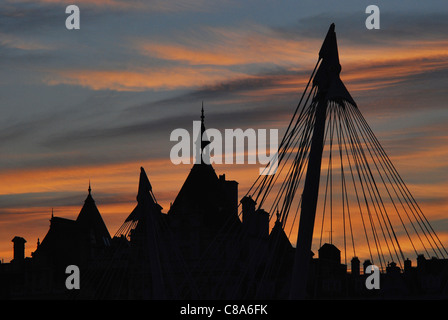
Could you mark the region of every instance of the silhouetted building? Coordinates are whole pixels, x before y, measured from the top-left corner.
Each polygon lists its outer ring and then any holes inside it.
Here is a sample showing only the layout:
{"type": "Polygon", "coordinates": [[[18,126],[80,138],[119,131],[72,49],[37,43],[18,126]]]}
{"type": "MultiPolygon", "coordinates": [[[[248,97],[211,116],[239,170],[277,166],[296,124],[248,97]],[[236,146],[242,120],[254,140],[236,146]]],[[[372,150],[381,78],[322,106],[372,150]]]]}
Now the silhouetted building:
{"type": "Polygon", "coordinates": [[[52,298],[66,295],[65,280],[67,276],[64,271],[68,265],[76,265],[82,268],[86,267],[96,259],[110,246],[111,237],[97,208],[91,194],[91,190],[89,185],[88,195],[76,220],[52,216],[50,220],[50,227],[42,242],[38,241],[36,250],[32,254],[32,258],[25,258],[25,246],[26,240],[19,236],[14,237],[14,258],[9,265],[3,264],[1,271],[8,279],[3,281],[6,288],[2,294],[13,298],[52,298]]]}
{"type": "MultiPolygon", "coordinates": [[[[225,175],[218,176],[212,166],[202,161],[193,165],[190,171],[167,213],[163,213],[163,209],[158,203],[145,170],[141,167],[135,207],[112,238],[92,197],[90,185],[87,196],[76,220],[51,216],[49,230],[30,257],[25,257],[25,238],[14,236],[14,259],[9,263],[0,263],[0,293],[2,298],[19,299],[35,298],[82,299],[288,299],[294,263],[295,250],[285,232],[283,223],[278,212],[276,221],[270,222],[270,214],[257,206],[256,201],[249,196],[244,196],[240,201],[242,211],[238,212],[238,182],[226,180],[225,175]],[[65,287],[66,269],[70,265],[77,265],[81,271],[81,290],[69,290],[65,287]]],[[[367,290],[365,284],[367,267],[373,263],[366,259],[361,272],[360,260],[355,256],[351,261],[351,269],[341,262],[341,251],[332,243],[325,243],[318,251],[317,259],[311,252],[311,268],[308,283],[308,296],[312,298],[333,298],[442,297],[447,297],[448,261],[441,259],[426,259],[422,256],[418,257],[416,268],[408,260],[403,271],[392,261],[381,275],[381,290],[367,290]]]]}
{"type": "Polygon", "coordinates": [[[89,185],[87,198],[85,199],[84,204],[76,220],[72,220],[64,218],[52,216],[50,220],[50,227],[47,234],[32,255],[35,260],[56,265],[65,266],[73,264],[82,266],[96,257],[108,247],[110,246],[111,237],[91,194],[91,189],[89,185]]]}

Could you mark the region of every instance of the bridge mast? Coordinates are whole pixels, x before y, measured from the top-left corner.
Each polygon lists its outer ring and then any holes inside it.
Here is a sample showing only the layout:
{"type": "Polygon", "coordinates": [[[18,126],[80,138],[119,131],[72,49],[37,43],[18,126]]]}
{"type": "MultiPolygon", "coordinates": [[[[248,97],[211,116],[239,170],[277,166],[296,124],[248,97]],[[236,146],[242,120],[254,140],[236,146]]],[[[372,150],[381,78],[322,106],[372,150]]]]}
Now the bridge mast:
{"type": "Polygon", "coordinates": [[[290,294],[290,299],[302,299],[306,297],[306,288],[311,258],[311,250],[316,211],[317,206],[322,157],[324,144],[325,126],[328,101],[333,101],[337,103],[346,100],[356,105],[340,79],[339,75],[341,68],[339,61],[334,23],[329,29],[319,53],[320,66],[313,80],[313,86],[317,86],[317,92],[312,103],[316,104],[315,111],[315,119],[305,182],[302,196],[301,211],[295,256],[294,268],[292,278],[290,294]]]}

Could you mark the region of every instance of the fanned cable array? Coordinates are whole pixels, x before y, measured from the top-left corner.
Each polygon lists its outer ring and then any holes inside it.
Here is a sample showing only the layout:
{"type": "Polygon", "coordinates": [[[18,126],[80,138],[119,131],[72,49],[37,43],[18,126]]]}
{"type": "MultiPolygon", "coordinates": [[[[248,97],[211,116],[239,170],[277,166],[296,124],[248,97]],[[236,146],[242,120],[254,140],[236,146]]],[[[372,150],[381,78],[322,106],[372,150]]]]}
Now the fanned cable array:
{"type": "Polygon", "coordinates": [[[325,134],[323,138],[322,161],[320,176],[316,176],[319,187],[319,194],[313,238],[313,250],[317,250],[325,242],[334,244],[342,251],[345,264],[350,257],[361,256],[384,270],[389,262],[394,262],[402,267],[407,258],[414,258],[421,254],[427,257],[446,258],[448,254],[439,238],[361,112],[336,74],[332,83],[325,83],[329,88],[322,85],[322,80],[315,77],[321,68],[328,68],[328,60],[333,59],[330,63],[338,64],[338,59],[324,54],[319,58],[279,147],[278,158],[278,168],[276,174],[260,176],[248,192],[257,202],[260,207],[269,208],[271,218],[278,215],[284,229],[294,244],[297,233],[302,202],[302,195],[316,120],[316,114],[319,104],[325,104],[325,134]]]}

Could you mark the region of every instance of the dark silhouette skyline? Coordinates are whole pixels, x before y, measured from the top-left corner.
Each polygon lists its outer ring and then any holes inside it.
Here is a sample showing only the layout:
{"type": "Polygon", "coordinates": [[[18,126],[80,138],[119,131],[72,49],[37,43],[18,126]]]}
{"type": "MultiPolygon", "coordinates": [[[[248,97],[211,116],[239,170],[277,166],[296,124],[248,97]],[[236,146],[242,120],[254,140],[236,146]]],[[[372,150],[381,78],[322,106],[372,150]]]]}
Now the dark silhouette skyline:
{"type": "MultiPolygon", "coordinates": [[[[224,176],[217,176],[212,166],[202,163],[193,166],[178,195],[176,204],[165,215],[158,204],[145,170],[141,167],[136,206],[113,237],[109,235],[96,206],[90,189],[76,221],[53,216],[48,232],[30,258],[24,256],[24,244],[26,240],[18,236],[14,238],[14,260],[0,265],[0,279],[2,283],[2,299],[165,299],[171,300],[198,299],[204,300],[229,299],[265,299],[288,300],[293,267],[295,250],[284,230],[278,212],[273,228],[269,228],[269,214],[262,209],[256,209],[256,203],[250,196],[242,197],[242,222],[238,217],[235,193],[236,181],[226,181],[224,176]],[[79,265],[81,272],[81,290],[69,290],[65,287],[66,265],[79,265]],[[225,206],[215,206],[218,202],[225,206]]],[[[324,243],[316,254],[311,255],[307,298],[402,299],[410,298],[439,299],[448,295],[446,279],[448,259],[426,259],[423,255],[418,257],[416,266],[408,259],[403,270],[394,263],[390,263],[381,274],[381,290],[368,290],[365,285],[367,266],[371,264],[370,260],[361,261],[354,256],[349,266],[341,262],[341,252],[334,244],[324,243]]]]}
{"type": "MultiPolygon", "coordinates": [[[[145,169],[141,166],[135,207],[112,238],[92,197],[89,183],[88,195],[76,220],[51,216],[49,231],[30,258],[24,256],[25,238],[14,236],[14,260],[0,266],[3,298],[132,299],[277,299],[334,298],[405,298],[426,297],[445,298],[448,292],[448,262],[445,249],[371,130],[339,76],[341,70],[334,24],[332,24],[323,43],[316,66],[310,78],[311,88],[306,88],[279,148],[280,164],[287,164],[290,154],[294,155],[291,168],[285,178],[279,192],[273,191],[275,176],[264,176],[258,179],[246,195],[239,199],[238,182],[226,179],[224,174],[218,176],[213,167],[203,161],[194,164],[167,213],[163,213],[145,169]],[[327,199],[327,188],[320,194],[324,160],[329,159],[326,188],[339,178],[344,224],[344,255],[347,260],[346,242],[355,248],[350,211],[356,199],[360,216],[370,219],[370,226],[363,225],[367,239],[371,230],[377,251],[363,262],[363,273],[360,268],[361,262],[356,255],[352,256],[349,273],[347,263],[341,260],[341,250],[333,244],[333,201],[331,201],[330,241],[319,246],[317,258],[311,249],[319,198],[327,199]],[[296,220],[291,209],[298,197],[301,211],[296,246],[292,245],[285,229],[288,219],[296,220]],[[367,266],[381,262],[381,290],[369,290],[365,285],[367,266]],[[82,271],[80,290],[68,290],[65,286],[65,267],[76,264],[82,271]],[[398,235],[403,227],[416,253],[417,266],[404,256],[398,235]],[[337,141],[340,164],[333,177],[332,142],[337,141]],[[436,257],[429,259],[417,250],[416,240],[434,251],[436,257]],[[399,203],[410,221],[403,223],[399,203]],[[391,224],[395,214],[399,217],[402,226],[391,224]],[[304,182],[302,194],[296,197],[300,182],[304,182]],[[354,191],[348,192],[349,178],[353,180],[354,191]],[[328,144],[330,155],[325,159],[323,155],[328,144]],[[407,232],[411,225],[416,230],[412,236],[407,232]],[[272,194],[276,200],[267,201],[272,194]],[[397,198],[390,196],[393,189],[397,198]],[[387,255],[392,259],[386,263],[387,255]]],[[[205,130],[204,113],[201,109],[201,133],[205,130]]],[[[375,245],[368,240],[369,249],[375,245]]],[[[330,190],[329,199],[334,200],[330,190]]]]}

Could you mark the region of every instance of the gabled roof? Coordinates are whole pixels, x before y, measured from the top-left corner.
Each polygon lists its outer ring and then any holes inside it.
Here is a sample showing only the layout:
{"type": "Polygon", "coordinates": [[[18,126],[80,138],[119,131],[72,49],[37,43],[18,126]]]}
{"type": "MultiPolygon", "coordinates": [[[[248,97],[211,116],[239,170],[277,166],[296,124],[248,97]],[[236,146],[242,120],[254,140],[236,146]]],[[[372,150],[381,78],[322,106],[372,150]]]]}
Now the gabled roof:
{"type": "Polygon", "coordinates": [[[76,220],[77,224],[81,227],[89,230],[93,230],[93,233],[97,241],[103,242],[105,237],[105,239],[110,239],[111,237],[91,194],[91,188],[89,183],[88,195],[84,202],[84,204],[76,220]]]}
{"type": "Polygon", "coordinates": [[[218,191],[218,185],[219,179],[215,171],[212,166],[204,163],[203,163],[193,165],[193,166],[171,207],[169,213],[202,211],[207,208],[209,209],[215,206],[217,202],[216,195],[218,191]]]}
{"type": "MultiPolygon", "coordinates": [[[[58,257],[59,258],[62,256],[67,257],[67,255],[74,253],[72,249],[77,247],[77,236],[79,233],[79,229],[76,223],[76,221],[60,217],[56,217],[52,216],[50,220],[50,226],[49,230],[35,252],[33,252],[33,257],[45,256],[51,259],[58,257]]],[[[75,253],[75,258],[78,258],[78,250],[75,253]]]]}
{"type": "MultiPolygon", "coordinates": [[[[40,244],[33,254],[33,257],[46,256],[52,259],[79,259],[82,250],[86,249],[86,245],[103,246],[108,246],[111,238],[108,230],[104,222],[91,194],[91,189],[89,183],[88,195],[80,212],[76,220],[51,216],[49,230],[40,244]]],[[[87,251],[90,253],[90,249],[87,251]]]]}

